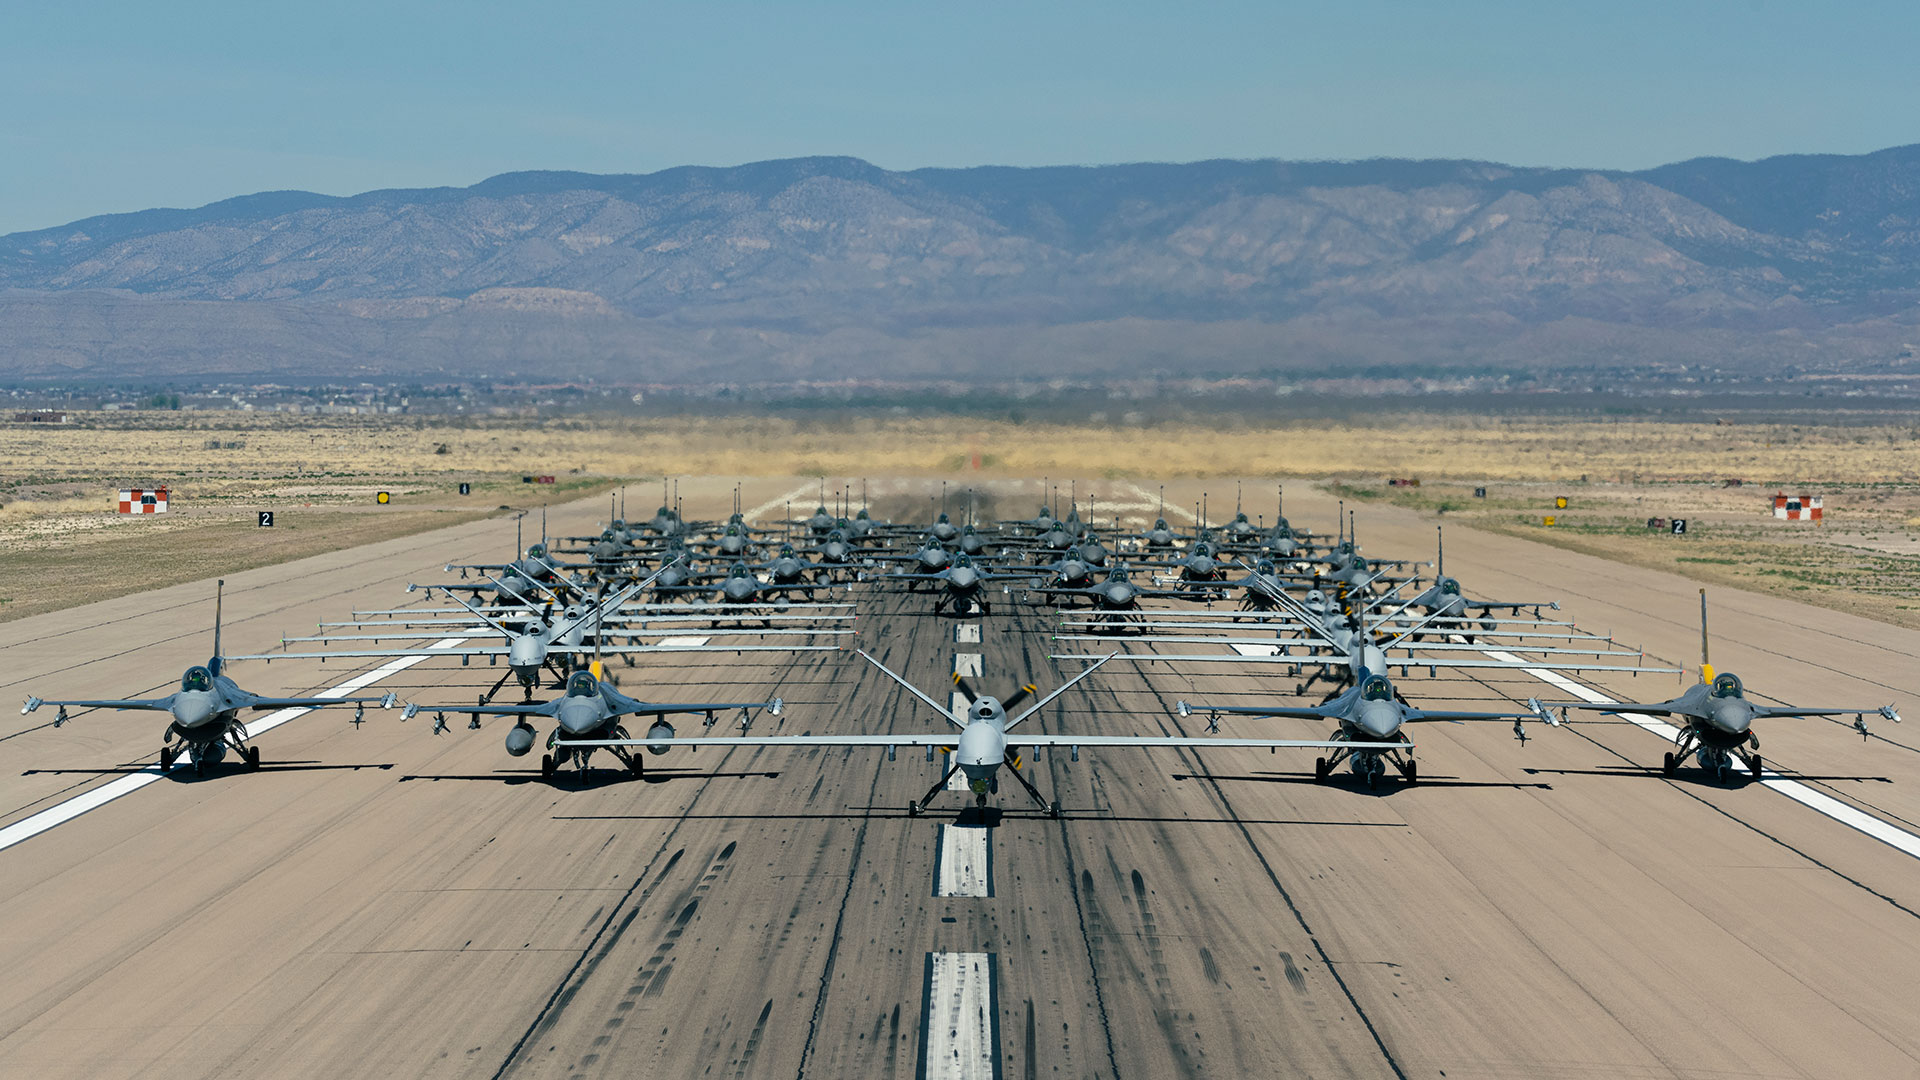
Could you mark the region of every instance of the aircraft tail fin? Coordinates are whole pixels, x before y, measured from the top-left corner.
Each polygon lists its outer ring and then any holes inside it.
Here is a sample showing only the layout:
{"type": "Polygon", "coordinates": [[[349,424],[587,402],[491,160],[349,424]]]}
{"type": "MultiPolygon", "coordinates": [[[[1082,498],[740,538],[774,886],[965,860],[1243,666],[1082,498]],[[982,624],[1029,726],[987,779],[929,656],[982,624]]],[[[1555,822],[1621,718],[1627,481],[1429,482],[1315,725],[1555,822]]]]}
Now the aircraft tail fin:
{"type": "Polygon", "coordinates": [[[212,655],[208,664],[209,671],[216,676],[220,674],[224,662],[221,644],[221,621],[224,579],[219,579],[216,583],[216,610],[215,614],[212,655]]]}
{"type": "Polygon", "coordinates": [[[1701,605],[1701,682],[1710,684],[1716,675],[1709,660],[1706,591],[1703,587],[1699,589],[1701,605]]]}

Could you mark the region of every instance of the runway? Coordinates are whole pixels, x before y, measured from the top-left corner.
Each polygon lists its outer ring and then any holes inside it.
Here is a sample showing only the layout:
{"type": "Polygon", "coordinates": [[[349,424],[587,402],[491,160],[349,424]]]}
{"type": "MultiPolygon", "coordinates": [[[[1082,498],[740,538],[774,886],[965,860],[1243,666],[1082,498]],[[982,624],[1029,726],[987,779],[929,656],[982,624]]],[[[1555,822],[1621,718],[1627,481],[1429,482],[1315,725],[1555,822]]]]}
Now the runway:
{"type": "MultiPolygon", "coordinates": [[[[259,1076],[1673,1077],[1920,1076],[1920,859],[1761,784],[1659,776],[1662,736],[1624,721],[1546,730],[1521,746],[1503,724],[1423,726],[1419,785],[1313,784],[1311,756],[1238,750],[1048,752],[1026,773],[1066,814],[1050,820],[1008,782],[984,817],[960,814],[964,793],[941,794],[924,818],[905,811],[940,775],[917,751],[714,749],[650,758],[645,781],[602,766],[582,783],[541,781],[536,761],[504,754],[505,721],[434,735],[428,718],[329,710],[293,717],[261,738],[264,769],[167,776],[0,851],[0,1077],[259,1076]]],[[[1713,660],[1762,700],[1898,705],[1920,716],[1920,634],[1782,600],[1715,590],[1713,660]]],[[[210,649],[210,581],[0,625],[1,691],[48,696],[163,694],[210,649]]],[[[1697,595],[1683,580],[1505,537],[1448,529],[1447,569],[1478,595],[1562,600],[1562,616],[1676,663],[1698,664],[1697,595]]],[[[754,733],[937,731],[940,718],[850,653],[647,658],[619,672],[623,691],[658,700],[726,700],[780,693],[786,714],[755,720],[754,733]]],[[[490,521],[227,577],[228,650],[261,648],[357,608],[397,606],[407,581],[439,582],[443,563],[506,558],[514,526],[490,521]]],[[[1050,661],[1052,615],[997,599],[990,619],[934,618],[929,597],[860,592],[858,644],[941,698],[957,662],[987,692],[1057,685],[1079,666],[1050,661]]],[[[150,714],[79,713],[64,728],[8,709],[0,731],[0,831],[151,765],[162,725],[150,714]]],[[[1764,721],[1767,763],[1782,776],[1908,834],[1920,829],[1920,730],[1879,722],[1864,741],[1843,719],[1764,721]]],[[[1293,690],[1278,673],[1110,664],[1031,721],[1047,732],[1203,735],[1205,718],[1174,715],[1176,698],[1253,702],[1293,690]]],[[[1553,689],[1522,672],[1403,679],[1416,705],[1501,707],[1553,689]]],[[[423,703],[470,703],[485,672],[436,661],[394,671],[369,688],[423,703]]],[[[264,694],[332,688],[379,664],[236,664],[240,685],[264,694]]],[[[1432,523],[1400,511],[1361,510],[1366,553],[1431,558],[1432,523]]],[[[1577,681],[1622,700],[1676,694],[1678,679],[1592,675],[1577,681]]],[[[1310,721],[1222,721],[1223,734],[1318,738],[1310,721]]],[[[1288,491],[1296,525],[1332,526],[1332,500],[1288,491]]],[[[585,530],[605,511],[598,501],[555,511],[554,532],[585,530]]],[[[713,483],[689,512],[724,515],[727,496],[713,483]]]]}

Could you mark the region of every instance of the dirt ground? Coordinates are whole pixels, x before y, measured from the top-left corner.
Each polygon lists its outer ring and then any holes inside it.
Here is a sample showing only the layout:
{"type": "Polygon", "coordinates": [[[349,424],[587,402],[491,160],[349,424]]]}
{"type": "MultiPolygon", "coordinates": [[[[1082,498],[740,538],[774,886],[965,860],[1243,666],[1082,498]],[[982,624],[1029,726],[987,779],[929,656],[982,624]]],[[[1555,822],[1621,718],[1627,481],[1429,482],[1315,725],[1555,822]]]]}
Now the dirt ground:
{"type": "Polygon", "coordinates": [[[429,529],[512,508],[532,508],[627,483],[650,511],[660,477],[777,477],[783,490],[796,477],[927,476],[951,478],[953,489],[1011,477],[1048,477],[1064,496],[1075,478],[1127,479],[1148,488],[1193,479],[1218,490],[1208,514],[1222,515],[1235,477],[1250,512],[1269,509],[1279,484],[1313,480],[1356,505],[1375,499],[1637,565],[1668,569],[1707,584],[1737,584],[1911,627],[1920,622],[1920,427],[1690,424],[1510,416],[1474,418],[1412,414],[1255,427],[1233,420],[1199,430],[1094,413],[1083,423],[1032,423],[874,409],[841,415],[533,420],[395,416],[304,418],[245,413],[83,414],[73,425],[0,425],[0,620],[429,529]],[[173,508],[166,517],[133,519],[112,512],[119,488],[169,485],[173,508]],[[1824,496],[1825,525],[1775,521],[1768,503],[1774,491],[1824,496]],[[1647,527],[1648,518],[1688,520],[1686,536],[1647,527]],[[273,530],[256,526],[258,510],[277,512],[273,530]],[[1388,478],[1420,479],[1419,488],[1388,486],[1388,478]]]}

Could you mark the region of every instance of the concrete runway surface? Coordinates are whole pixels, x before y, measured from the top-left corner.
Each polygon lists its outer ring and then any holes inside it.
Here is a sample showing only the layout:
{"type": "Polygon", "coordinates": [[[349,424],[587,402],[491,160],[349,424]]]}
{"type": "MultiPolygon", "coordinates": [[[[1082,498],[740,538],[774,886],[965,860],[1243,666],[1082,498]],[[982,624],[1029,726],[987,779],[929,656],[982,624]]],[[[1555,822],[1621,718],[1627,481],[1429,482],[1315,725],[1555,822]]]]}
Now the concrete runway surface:
{"type": "MultiPolygon", "coordinates": [[[[948,793],[921,819],[903,811],[938,775],[914,751],[719,749],[651,758],[643,782],[601,766],[581,784],[541,782],[536,759],[506,756],[503,719],[435,736],[428,718],[331,710],[302,715],[260,737],[265,768],[167,776],[0,851],[0,1077],[774,1076],[1920,1077],[1920,858],[1762,783],[1658,775],[1665,739],[1625,721],[1547,730],[1521,746],[1504,724],[1422,726],[1420,785],[1313,784],[1311,752],[1085,750],[1030,762],[1028,774],[1067,814],[1050,821],[1009,781],[978,819],[948,793]]],[[[165,694],[210,649],[211,580],[0,625],[0,691],[49,697],[165,694]]],[[[1920,708],[1920,634],[1776,599],[1715,590],[1713,659],[1762,701],[1920,708]]],[[[1683,579],[1460,528],[1447,533],[1447,567],[1474,596],[1562,601],[1564,617],[1670,662],[1697,666],[1697,591],[1683,579]]],[[[514,526],[497,520],[227,576],[227,650],[258,651],[356,608],[399,606],[406,581],[441,582],[444,562],[506,558],[514,526]]],[[[926,731],[938,721],[852,653],[647,658],[619,672],[624,691],[655,700],[724,700],[779,692],[787,713],[755,721],[755,733],[926,731]]],[[[960,644],[926,597],[859,594],[859,644],[936,692],[961,653],[980,656],[980,689],[1004,694],[1030,677],[1047,689],[1076,671],[1041,610],[998,602],[977,643],[960,644]]],[[[63,729],[9,708],[0,726],[0,831],[151,766],[163,728],[155,714],[80,712],[63,729]]],[[[1762,721],[1767,764],[1796,785],[1911,836],[1920,832],[1920,729],[1880,721],[1863,741],[1842,719],[1762,721]]],[[[1204,719],[1171,714],[1176,697],[1245,702],[1291,696],[1293,680],[1266,670],[1114,663],[1044,710],[1042,730],[1112,734],[1203,733],[1204,719]]],[[[1561,693],[1521,672],[1400,679],[1414,704],[1466,709],[1561,693]]],[[[497,672],[428,661],[372,685],[426,705],[468,702],[497,672]]],[[[237,663],[230,673],[257,694],[319,690],[379,664],[237,663]]],[[[1432,558],[1432,521],[1364,506],[1360,537],[1368,555],[1432,558]]],[[[1676,677],[1580,675],[1577,681],[1626,701],[1666,698],[1685,685],[1676,677]]],[[[1222,721],[1224,733],[1266,737],[1322,737],[1308,721],[1222,721]]],[[[1296,526],[1332,528],[1333,503],[1299,488],[1286,507],[1296,526]]],[[[689,484],[689,514],[725,514],[731,483],[689,484]]],[[[555,509],[554,532],[583,531],[606,512],[598,501],[555,509]]]]}

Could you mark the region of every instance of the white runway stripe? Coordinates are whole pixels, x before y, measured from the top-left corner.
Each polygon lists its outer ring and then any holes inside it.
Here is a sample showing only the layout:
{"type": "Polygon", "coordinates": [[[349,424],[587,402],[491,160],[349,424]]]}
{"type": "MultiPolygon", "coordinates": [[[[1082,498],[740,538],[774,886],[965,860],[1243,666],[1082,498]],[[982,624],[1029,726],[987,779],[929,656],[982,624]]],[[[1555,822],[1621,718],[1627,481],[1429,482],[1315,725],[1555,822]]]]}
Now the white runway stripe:
{"type": "Polygon", "coordinates": [[[928,953],[925,981],[925,1003],[919,1075],[927,1080],[996,1080],[1000,1075],[998,1015],[995,984],[995,953],[928,953]]]}
{"type": "Polygon", "coordinates": [[[953,671],[955,675],[977,677],[982,675],[983,655],[978,653],[955,653],[953,664],[953,671]]]}
{"type": "Polygon", "coordinates": [[[934,895],[941,897],[993,897],[991,862],[991,829],[942,824],[936,857],[934,895]]]}
{"type": "MultiPolygon", "coordinates": [[[[970,703],[966,697],[957,691],[950,693],[950,713],[956,720],[964,725],[970,703]]],[[[944,791],[968,791],[968,782],[963,771],[955,770],[948,779],[944,791]]],[[[945,767],[952,768],[952,755],[943,755],[941,759],[945,767]]]]}
{"type": "MultiPolygon", "coordinates": [[[[1916,858],[1920,858],[1920,837],[1798,782],[1764,769],[1759,783],[1841,823],[1849,826],[1916,858]]],[[[1592,704],[1617,704],[1617,700],[1551,670],[1529,667],[1522,669],[1544,682],[1592,704]]],[[[1657,717],[1622,713],[1621,717],[1676,744],[1683,730],[1657,717]]],[[[1489,658],[1523,664],[1522,658],[1503,650],[1482,650],[1489,658]]]]}
{"type": "MultiPolygon", "coordinates": [[[[0,851],[10,847],[126,795],[163,777],[157,763],[69,799],[53,807],[0,829],[0,851]]],[[[425,660],[426,656],[407,656],[396,659],[312,696],[324,698],[347,697],[377,682],[425,660]]],[[[290,708],[276,711],[246,724],[249,740],[313,710],[308,708],[290,708]]],[[[433,644],[432,648],[449,648],[461,643],[462,638],[449,638],[433,644]]]]}
{"type": "MultiPolygon", "coordinates": [[[[744,512],[742,517],[750,523],[758,521],[765,513],[796,501],[805,502],[812,501],[815,507],[820,505],[817,499],[820,494],[819,484],[810,482],[802,485],[785,494],[744,512]]],[[[813,511],[796,509],[795,516],[803,519],[811,516],[813,511]]]]}
{"type": "Polygon", "coordinates": [[[954,633],[954,641],[959,644],[977,643],[981,642],[981,626],[975,623],[964,623],[955,626],[954,633]]]}

